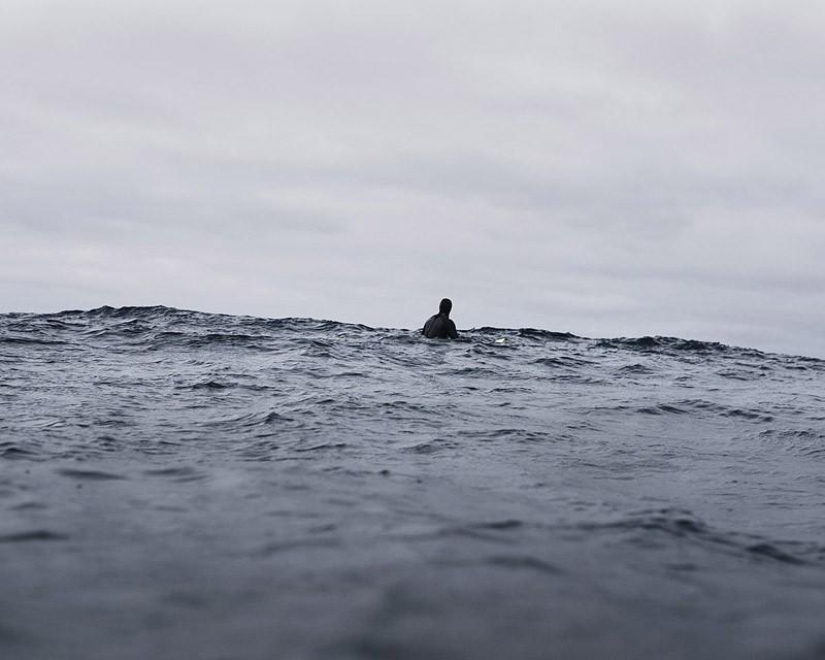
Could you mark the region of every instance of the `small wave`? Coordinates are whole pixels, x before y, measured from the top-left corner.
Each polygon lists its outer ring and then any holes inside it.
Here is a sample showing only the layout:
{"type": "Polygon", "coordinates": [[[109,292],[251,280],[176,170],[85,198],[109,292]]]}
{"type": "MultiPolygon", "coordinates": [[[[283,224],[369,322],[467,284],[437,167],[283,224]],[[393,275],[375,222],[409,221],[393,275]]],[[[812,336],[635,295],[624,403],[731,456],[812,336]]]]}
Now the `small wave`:
{"type": "Polygon", "coordinates": [[[626,365],[617,369],[615,373],[618,375],[647,375],[655,373],[654,369],[639,363],[626,365]]]}
{"type": "Polygon", "coordinates": [[[516,519],[506,519],[504,520],[500,520],[488,522],[476,523],[473,527],[477,529],[504,530],[511,530],[521,528],[525,526],[525,524],[522,520],[516,519]]]}
{"type": "Polygon", "coordinates": [[[518,336],[525,338],[539,340],[545,340],[557,342],[565,342],[573,340],[582,339],[572,333],[566,332],[565,333],[531,328],[523,328],[518,330],[518,336]]]}
{"type": "Polygon", "coordinates": [[[16,511],[41,511],[45,510],[49,508],[45,503],[36,501],[27,501],[11,506],[9,510],[16,511]]]}
{"type": "Polygon", "coordinates": [[[228,344],[244,344],[268,340],[269,337],[261,335],[254,335],[238,333],[227,333],[213,332],[201,336],[190,338],[190,343],[197,345],[228,344]]]}
{"type": "Polygon", "coordinates": [[[742,418],[751,421],[757,421],[761,423],[766,423],[774,421],[773,415],[757,410],[737,408],[730,408],[722,414],[727,417],[742,418]]]}
{"type": "Polygon", "coordinates": [[[37,529],[28,531],[6,534],[0,534],[0,543],[21,543],[51,541],[61,541],[69,539],[68,535],[61,533],[43,529],[37,529]]]}
{"type": "Polygon", "coordinates": [[[282,414],[276,411],[270,411],[266,412],[254,412],[228,417],[202,421],[205,426],[230,430],[247,429],[251,429],[263,426],[287,424],[291,424],[295,422],[293,418],[282,414]]]}
{"type": "Polygon", "coordinates": [[[389,401],[380,403],[380,407],[384,409],[389,413],[395,414],[400,411],[414,413],[424,413],[428,411],[428,407],[424,404],[420,404],[408,401],[404,399],[389,401]]]}
{"type": "Polygon", "coordinates": [[[792,363],[799,367],[802,367],[811,371],[821,373],[825,373],[825,360],[809,357],[800,356],[792,358],[792,363]]]}
{"type": "Polygon", "coordinates": [[[779,447],[786,452],[795,455],[811,457],[825,456],[825,431],[813,429],[791,429],[779,430],[769,429],[758,433],[758,440],[773,447],[779,447]]]}
{"type": "Polygon", "coordinates": [[[607,523],[584,523],[577,526],[578,530],[603,531],[617,530],[630,534],[629,542],[642,549],[658,547],[650,544],[654,536],[663,536],[699,545],[744,558],[763,559],[789,564],[802,565],[821,559],[823,548],[809,544],[790,542],[769,541],[756,535],[714,529],[688,511],[673,509],[663,509],[629,516],[621,520],[607,523]]]}
{"type": "Polygon", "coordinates": [[[156,333],[154,339],[156,344],[169,343],[173,343],[187,339],[189,335],[183,331],[165,330],[156,333]]]}
{"type": "Polygon", "coordinates": [[[453,450],[459,447],[458,443],[450,440],[433,440],[431,441],[418,443],[414,445],[403,448],[403,452],[424,455],[429,455],[444,451],[445,450],[453,450]]]}
{"type": "MultiPolygon", "coordinates": [[[[168,316],[192,314],[192,312],[162,305],[150,306],[125,306],[116,308],[107,305],[79,313],[90,317],[111,318],[124,318],[128,317],[141,318],[168,316]]],[[[68,311],[61,314],[77,314],[77,311],[68,311]]]]}
{"type": "Polygon", "coordinates": [[[529,430],[521,428],[494,428],[489,430],[476,430],[466,431],[462,433],[462,437],[478,442],[492,442],[503,441],[508,443],[517,444],[532,445],[536,443],[551,442],[555,439],[549,432],[529,430]]]}
{"type": "Polygon", "coordinates": [[[209,478],[207,473],[188,466],[176,467],[156,469],[146,470],[142,473],[148,476],[167,478],[173,481],[183,483],[188,482],[201,481],[209,478]]]}
{"type": "Polygon", "coordinates": [[[766,411],[755,409],[749,409],[736,407],[700,399],[689,399],[676,402],[673,407],[695,412],[699,411],[712,413],[722,417],[735,418],[763,423],[767,423],[774,420],[774,416],[766,411]]]}
{"type": "Polygon", "coordinates": [[[688,410],[676,406],[665,404],[660,404],[653,407],[646,407],[640,408],[636,411],[643,414],[655,415],[670,414],[682,415],[689,414],[688,410]]]}
{"type": "Polygon", "coordinates": [[[154,331],[154,326],[147,323],[141,319],[130,319],[121,323],[117,323],[111,326],[107,331],[122,334],[127,336],[134,335],[142,335],[154,331]]]}
{"type": "Polygon", "coordinates": [[[301,453],[322,451],[336,449],[342,449],[347,448],[348,444],[341,442],[336,443],[324,443],[303,447],[296,447],[293,451],[301,453]]]}
{"type": "Polygon", "coordinates": [[[233,387],[233,385],[212,380],[206,380],[208,381],[203,381],[190,386],[189,385],[189,389],[196,390],[222,390],[229,389],[233,387]]]}
{"type": "Polygon", "coordinates": [[[8,335],[10,336],[0,337],[0,344],[34,346],[47,346],[66,345],[67,341],[56,339],[45,339],[32,336],[20,336],[8,335]]]}
{"type": "Polygon", "coordinates": [[[9,441],[0,442],[0,457],[7,459],[33,459],[38,458],[39,454],[36,452],[26,448],[22,447],[17,443],[9,441]]]}
{"type": "Polygon", "coordinates": [[[808,562],[783,550],[772,544],[764,542],[759,542],[752,545],[746,546],[746,550],[751,554],[790,564],[804,564],[808,562]]]}
{"type": "Polygon", "coordinates": [[[764,378],[766,374],[763,372],[745,369],[729,369],[716,372],[719,376],[726,379],[747,382],[764,378]]]}
{"type": "Polygon", "coordinates": [[[110,472],[98,470],[77,469],[67,468],[61,468],[56,470],[58,474],[74,479],[90,481],[104,481],[123,480],[128,478],[126,476],[110,472]]]}
{"type": "Polygon", "coordinates": [[[587,360],[580,358],[569,356],[558,356],[554,357],[547,357],[539,358],[533,361],[532,364],[537,364],[554,368],[577,369],[591,366],[595,364],[593,361],[587,360]]]}
{"type": "Polygon", "coordinates": [[[110,435],[100,435],[95,439],[94,443],[97,448],[105,452],[116,452],[121,450],[124,443],[110,435]]]}
{"type": "Polygon", "coordinates": [[[451,376],[464,376],[472,378],[488,378],[497,379],[499,374],[498,370],[490,367],[485,367],[469,366],[458,369],[453,368],[444,372],[444,375],[451,376]]]}
{"type": "Polygon", "coordinates": [[[636,338],[628,338],[624,337],[618,338],[597,340],[596,346],[603,348],[624,348],[643,351],[654,351],[704,354],[711,353],[724,354],[733,350],[730,346],[717,342],[709,342],[671,337],[653,336],[643,336],[636,338]]]}

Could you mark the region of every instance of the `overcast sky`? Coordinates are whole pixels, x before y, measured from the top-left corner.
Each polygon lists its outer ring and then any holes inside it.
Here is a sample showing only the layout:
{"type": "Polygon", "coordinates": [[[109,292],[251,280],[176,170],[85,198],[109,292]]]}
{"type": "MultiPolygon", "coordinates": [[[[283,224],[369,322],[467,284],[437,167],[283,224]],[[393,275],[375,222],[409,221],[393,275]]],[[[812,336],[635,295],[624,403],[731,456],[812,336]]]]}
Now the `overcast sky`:
{"type": "Polygon", "coordinates": [[[186,0],[2,0],[0,18],[0,312],[160,304],[198,310],[276,317],[303,316],[402,328],[419,327],[444,295],[452,298],[458,328],[531,326],[595,337],[670,335],[825,357],[825,4],[821,0],[491,1],[333,1],[235,0],[221,4],[186,0]]]}

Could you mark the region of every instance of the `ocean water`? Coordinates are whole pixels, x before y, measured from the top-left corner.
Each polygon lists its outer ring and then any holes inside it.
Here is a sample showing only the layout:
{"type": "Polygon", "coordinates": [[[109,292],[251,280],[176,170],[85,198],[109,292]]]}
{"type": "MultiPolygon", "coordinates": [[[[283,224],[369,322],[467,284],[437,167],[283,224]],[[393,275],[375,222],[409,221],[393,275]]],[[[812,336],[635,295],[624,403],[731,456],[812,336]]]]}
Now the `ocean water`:
{"type": "Polygon", "coordinates": [[[825,658],[825,361],[673,338],[591,339],[541,330],[483,328],[463,331],[460,341],[425,341],[416,330],[381,329],[306,319],[273,320],[208,314],[164,308],[103,308],[46,315],[0,314],[0,658],[8,660],[284,659],[825,658]]]}

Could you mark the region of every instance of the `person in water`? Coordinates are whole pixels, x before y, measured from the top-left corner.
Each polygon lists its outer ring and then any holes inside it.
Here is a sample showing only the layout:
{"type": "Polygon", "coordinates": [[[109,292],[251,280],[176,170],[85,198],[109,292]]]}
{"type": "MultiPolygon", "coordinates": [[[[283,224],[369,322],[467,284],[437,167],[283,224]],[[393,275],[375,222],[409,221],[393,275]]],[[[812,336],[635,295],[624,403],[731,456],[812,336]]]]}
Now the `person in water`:
{"type": "Polygon", "coordinates": [[[439,313],[429,318],[426,322],[421,333],[428,338],[445,338],[456,339],[458,335],[455,324],[449,317],[452,307],[452,301],[446,298],[441,300],[439,307],[439,313]]]}

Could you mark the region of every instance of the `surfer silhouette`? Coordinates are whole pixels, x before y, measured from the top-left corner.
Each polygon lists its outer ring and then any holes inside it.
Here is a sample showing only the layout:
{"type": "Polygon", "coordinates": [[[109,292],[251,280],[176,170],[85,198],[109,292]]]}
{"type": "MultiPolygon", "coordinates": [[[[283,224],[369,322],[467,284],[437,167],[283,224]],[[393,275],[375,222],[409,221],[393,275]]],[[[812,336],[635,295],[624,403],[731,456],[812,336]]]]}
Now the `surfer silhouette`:
{"type": "Polygon", "coordinates": [[[423,328],[422,333],[426,338],[444,338],[457,339],[458,335],[455,324],[449,317],[452,307],[451,299],[445,298],[440,301],[438,314],[434,315],[427,320],[423,328]]]}

